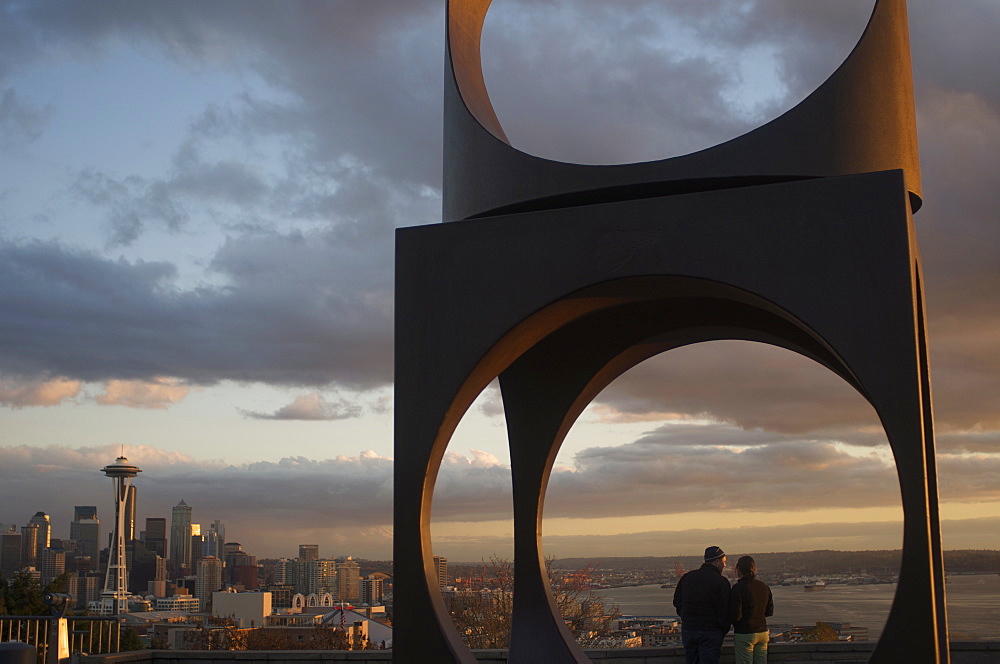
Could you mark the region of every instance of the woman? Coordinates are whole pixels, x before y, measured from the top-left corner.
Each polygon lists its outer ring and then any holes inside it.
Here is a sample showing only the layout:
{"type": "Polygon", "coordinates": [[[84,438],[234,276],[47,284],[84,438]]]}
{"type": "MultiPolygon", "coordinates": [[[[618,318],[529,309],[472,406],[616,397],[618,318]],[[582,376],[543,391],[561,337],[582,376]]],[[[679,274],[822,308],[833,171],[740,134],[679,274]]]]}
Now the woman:
{"type": "Polygon", "coordinates": [[[771,592],[768,586],[756,578],[755,560],[750,556],[743,556],[736,562],[736,571],[739,578],[731,591],[731,609],[734,628],[734,650],[737,664],[766,664],[769,635],[766,623],[766,617],[773,615],[773,601],[771,592]]]}

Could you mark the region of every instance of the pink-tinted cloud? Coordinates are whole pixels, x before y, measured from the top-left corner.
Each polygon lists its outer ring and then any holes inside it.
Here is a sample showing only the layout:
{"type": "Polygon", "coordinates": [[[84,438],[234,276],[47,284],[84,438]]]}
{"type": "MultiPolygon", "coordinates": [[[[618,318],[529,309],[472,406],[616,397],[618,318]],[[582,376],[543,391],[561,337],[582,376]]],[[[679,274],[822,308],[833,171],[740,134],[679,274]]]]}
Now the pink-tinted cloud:
{"type": "Polygon", "coordinates": [[[81,381],[59,378],[48,380],[31,379],[20,381],[15,378],[0,382],[0,404],[6,405],[13,408],[20,408],[32,406],[55,406],[66,400],[76,397],[80,392],[82,385],[81,381]]]}
{"type": "Polygon", "coordinates": [[[143,409],[165,409],[183,400],[191,391],[190,387],[170,378],[156,378],[149,381],[125,380],[110,380],[104,386],[103,392],[94,397],[95,402],[103,406],[122,406],[143,409]]]}

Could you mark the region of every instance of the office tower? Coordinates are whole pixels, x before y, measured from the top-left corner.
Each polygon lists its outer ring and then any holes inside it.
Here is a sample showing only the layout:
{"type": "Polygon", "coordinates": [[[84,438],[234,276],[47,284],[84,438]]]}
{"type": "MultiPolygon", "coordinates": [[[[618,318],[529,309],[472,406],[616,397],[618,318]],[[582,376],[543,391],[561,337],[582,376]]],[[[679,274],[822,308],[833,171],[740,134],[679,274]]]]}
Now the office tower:
{"type": "Polygon", "coordinates": [[[247,590],[255,590],[258,586],[258,579],[257,558],[242,550],[242,546],[235,542],[227,542],[224,546],[225,553],[224,560],[224,580],[233,585],[241,585],[247,590]]]}
{"type": "Polygon", "coordinates": [[[129,575],[129,589],[134,594],[147,594],[149,582],[159,579],[165,581],[167,577],[166,568],[166,559],[150,549],[141,541],[133,541],[127,548],[127,552],[131,551],[128,565],[129,575]]]}
{"type": "Polygon", "coordinates": [[[29,523],[38,525],[39,529],[39,549],[49,548],[51,545],[51,524],[49,516],[44,512],[39,511],[30,519],[29,523]]]}
{"type": "Polygon", "coordinates": [[[309,567],[310,561],[293,560],[289,561],[285,564],[285,583],[293,586],[296,592],[304,594],[309,594],[309,584],[310,580],[309,576],[309,567]]]}
{"type": "Polygon", "coordinates": [[[167,591],[167,584],[165,580],[154,580],[148,582],[145,594],[152,595],[157,598],[162,598],[166,597],[167,591]]]}
{"type": "Polygon", "coordinates": [[[292,584],[291,578],[290,561],[284,558],[281,558],[274,563],[271,581],[273,585],[288,585],[292,584]]]}
{"type": "Polygon", "coordinates": [[[21,527],[22,542],[21,563],[22,567],[38,567],[39,545],[39,528],[37,524],[29,523],[28,525],[21,527]]]}
{"type": "Polygon", "coordinates": [[[90,572],[79,576],[71,576],[68,580],[68,587],[67,592],[77,601],[73,608],[87,608],[93,602],[99,602],[100,582],[100,572],[90,572]]]}
{"type": "Polygon", "coordinates": [[[196,584],[196,596],[200,601],[201,611],[210,611],[212,593],[222,588],[222,561],[214,556],[205,556],[199,561],[196,584]]]}
{"type": "Polygon", "coordinates": [[[104,587],[99,600],[92,603],[91,609],[97,611],[102,615],[118,615],[128,612],[128,581],[125,545],[126,541],[126,504],[129,494],[130,482],[142,471],[136,466],[129,463],[127,458],[120,456],[112,463],[102,469],[106,476],[112,479],[115,493],[115,521],[113,543],[109,555],[104,587]]]}
{"type": "Polygon", "coordinates": [[[198,569],[198,563],[204,556],[204,538],[201,532],[201,524],[190,524],[191,534],[190,538],[191,542],[190,567],[192,573],[198,569]]]}
{"type": "Polygon", "coordinates": [[[14,530],[10,530],[0,534],[0,571],[6,579],[11,579],[22,567],[21,559],[22,545],[22,534],[14,530]]]}
{"type": "Polygon", "coordinates": [[[170,537],[169,543],[170,553],[169,559],[175,569],[179,574],[182,569],[190,570],[191,556],[191,527],[192,509],[182,500],[172,510],[170,537]]]}
{"type": "Polygon", "coordinates": [[[358,602],[360,598],[360,591],[359,587],[360,575],[360,565],[349,556],[339,560],[336,565],[337,599],[343,602],[358,602]]]}
{"type": "Polygon", "coordinates": [[[204,534],[203,555],[212,555],[221,559],[225,559],[225,524],[220,520],[215,520],[209,527],[208,532],[204,534]]]}
{"type": "Polygon", "coordinates": [[[67,570],[76,575],[82,575],[96,570],[97,566],[96,561],[89,556],[83,556],[75,553],[67,556],[67,570]]]}
{"type": "Polygon", "coordinates": [[[145,519],[145,538],[144,542],[147,549],[151,552],[159,556],[166,557],[166,519],[162,517],[154,517],[145,519]]]}
{"type": "Polygon", "coordinates": [[[433,560],[437,573],[439,587],[443,587],[447,585],[449,580],[447,562],[447,558],[442,556],[433,556],[433,560]]]}
{"type": "Polygon", "coordinates": [[[305,562],[307,578],[307,594],[316,593],[337,592],[337,563],[330,560],[312,560],[305,562]]]}
{"type": "Polygon", "coordinates": [[[40,560],[41,582],[43,586],[47,585],[65,572],[66,562],[66,555],[64,551],[57,550],[50,548],[46,548],[41,551],[40,560]]]}
{"type": "MultiPolygon", "coordinates": [[[[257,560],[255,556],[247,555],[243,555],[241,560],[237,560],[235,565],[231,569],[231,583],[234,585],[241,585],[245,590],[252,591],[258,589],[259,585],[259,580],[257,560]]],[[[227,570],[229,564],[227,561],[227,570]]]]}
{"type": "Polygon", "coordinates": [[[135,523],[137,506],[136,503],[137,497],[135,485],[130,485],[127,490],[125,505],[124,530],[126,543],[136,539],[136,532],[135,523]]]}
{"type": "Polygon", "coordinates": [[[78,551],[81,555],[89,556],[95,561],[99,559],[100,526],[100,521],[97,516],[97,506],[74,506],[74,518],[70,525],[70,538],[76,542],[78,551]]]}
{"type": "Polygon", "coordinates": [[[370,575],[363,578],[360,582],[360,603],[372,606],[380,605],[383,603],[384,591],[384,583],[382,578],[370,575]]]}
{"type": "Polygon", "coordinates": [[[299,544],[299,552],[298,559],[302,561],[311,561],[319,559],[319,546],[314,544],[299,544]]]}

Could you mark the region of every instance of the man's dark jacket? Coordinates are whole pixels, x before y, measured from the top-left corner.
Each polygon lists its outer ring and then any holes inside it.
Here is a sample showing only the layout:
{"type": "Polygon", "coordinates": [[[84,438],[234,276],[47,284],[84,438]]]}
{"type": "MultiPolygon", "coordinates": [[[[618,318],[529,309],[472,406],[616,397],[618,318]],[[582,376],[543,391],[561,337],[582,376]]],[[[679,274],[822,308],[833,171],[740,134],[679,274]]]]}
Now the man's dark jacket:
{"type": "Polygon", "coordinates": [[[734,632],[743,634],[767,632],[766,617],[773,615],[773,600],[770,588],[764,583],[752,577],[744,576],[732,587],[731,598],[732,620],[734,624],[734,632]]]}
{"type": "Polygon", "coordinates": [[[691,630],[719,630],[727,634],[730,626],[730,583],[722,576],[721,571],[713,564],[706,562],[699,569],[688,572],[680,579],[675,590],[673,603],[681,619],[683,628],[691,630]]]}

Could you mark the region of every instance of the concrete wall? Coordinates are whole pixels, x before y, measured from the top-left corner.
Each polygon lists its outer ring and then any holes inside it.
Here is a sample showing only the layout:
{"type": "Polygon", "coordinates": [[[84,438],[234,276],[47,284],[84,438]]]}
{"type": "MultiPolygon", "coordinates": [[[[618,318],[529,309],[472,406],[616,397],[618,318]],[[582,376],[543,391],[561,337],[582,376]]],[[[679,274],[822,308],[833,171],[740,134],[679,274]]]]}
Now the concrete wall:
{"type": "MultiPolygon", "coordinates": [[[[145,650],[119,654],[84,656],[80,658],[80,664],[311,664],[319,662],[362,662],[368,664],[392,664],[391,651],[193,651],[145,650]]],[[[874,644],[870,642],[850,643],[773,644],[769,650],[769,664],[860,664],[866,662],[874,644]]],[[[645,648],[587,651],[594,664],[683,664],[683,653],[679,647],[664,648],[645,648]]],[[[1000,641],[952,641],[952,664],[991,664],[1000,661],[1000,641]]],[[[506,650],[476,651],[478,661],[487,664],[506,664],[506,650]]],[[[722,664],[733,662],[732,648],[723,650],[722,664]]]]}

